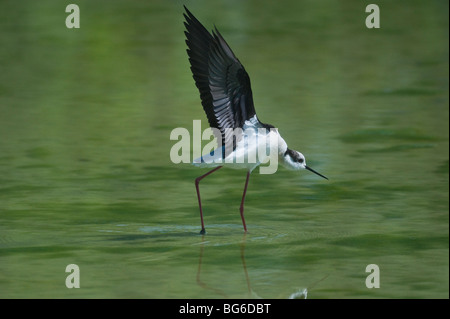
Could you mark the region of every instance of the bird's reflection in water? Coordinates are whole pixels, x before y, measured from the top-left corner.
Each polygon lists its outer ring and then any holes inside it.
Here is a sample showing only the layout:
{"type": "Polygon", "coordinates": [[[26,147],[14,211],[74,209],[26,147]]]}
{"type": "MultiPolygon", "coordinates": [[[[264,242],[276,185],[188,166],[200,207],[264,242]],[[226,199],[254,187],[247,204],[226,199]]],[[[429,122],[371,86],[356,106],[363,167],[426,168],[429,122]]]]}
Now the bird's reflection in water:
{"type": "Polygon", "coordinates": [[[299,289],[298,291],[291,294],[288,299],[307,299],[307,295],[308,291],[307,288],[302,288],[304,289],[299,289]]]}
{"type": "MultiPolygon", "coordinates": [[[[204,236],[202,236],[202,242],[200,246],[200,251],[199,262],[196,280],[198,285],[204,289],[212,291],[225,298],[231,298],[223,290],[216,288],[212,287],[203,281],[201,280],[202,260],[203,258],[205,245],[204,236]]],[[[245,260],[245,246],[246,234],[244,234],[243,238],[240,244],[240,254],[244,271],[245,276],[248,290],[247,294],[247,298],[261,298],[254,293],[253,294],[251,287],[249,277],[245,260]]]]}
{"type": "Polygon", "coordinates": [[[202,241],[200,247],[200,252],[199,261],[196,279],[198,285],[203,288],[207,290],[209,290],[225,298],[228,298],[227,294],[220,289],[211,286],[202,281],[200,277],[201,273],[202,266],[202,262],[204,251],[205,244],[204,239],[204,235],[202,235],[202,241]]]}
{"type": "MultiPolygon", "coordinates": [[[[197,284],[204,289],[215,293],[225,298],[231,298],[224,291],[218,288],[213,287],[205,282],[201,279],[202,267],[202,262],[204,254],[205,245],[204,236],[202,236],[202,241],[200,247],[200,252],[198,268],[196,278],[197,284]]],[[[240,244],[240,255],[247,285],[247,298],[256,299],[262,299],[251,287],[250,279],[247,268],[245,257],[246,235],[245,233],[240,244]]],[[[307,299],[308,293],[309,290],[318,283],[326,279],[329,275],[325,275],[324,277],[306,288],[299,288],[288,296],[285,296],[289,299],[307,299]]]]}

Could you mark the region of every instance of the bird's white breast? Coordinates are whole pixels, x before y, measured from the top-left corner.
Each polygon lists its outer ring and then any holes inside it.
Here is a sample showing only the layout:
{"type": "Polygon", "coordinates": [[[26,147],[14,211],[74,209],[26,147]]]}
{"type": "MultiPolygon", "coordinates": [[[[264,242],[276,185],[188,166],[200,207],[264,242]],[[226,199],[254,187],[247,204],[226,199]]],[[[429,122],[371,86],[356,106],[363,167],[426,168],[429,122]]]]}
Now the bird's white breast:
{"type": "Polygon", "coordinates": [[[194,160],[194,165],[204,167],[225,166],[236,169],[246,169],[251,171],[261,164],[275,162],[278,166],[278,159],[282,157],[287,148],[287,144],[279,134],[277,129],[273,128],[269,130],[260,123],[255,115],[244,123],[242,130],[242,137],[238,142],[234,151],[223,159],[221,152],[216,152],[212,155],[206,154],[201,158],[194,160]]]}

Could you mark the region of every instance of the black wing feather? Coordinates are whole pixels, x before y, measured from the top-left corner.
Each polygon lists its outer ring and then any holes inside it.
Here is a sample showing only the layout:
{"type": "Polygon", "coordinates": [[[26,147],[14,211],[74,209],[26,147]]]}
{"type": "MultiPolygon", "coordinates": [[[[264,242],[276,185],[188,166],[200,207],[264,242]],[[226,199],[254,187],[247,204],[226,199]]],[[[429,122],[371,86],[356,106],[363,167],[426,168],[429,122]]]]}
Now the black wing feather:
{"type": "Polygon", "coordinates": [[[186,11],[185,18],[187,52],[189,57],[194,80],[199,90],[203,107],[211,127],[219,129],[222,135],[216,138],[221,139],[223,145],[229,145],[233,137],[233,150],[239,138],[231,136],[231,131],[226,129],[242,128],[246,120],[250,119],[255,113],[249,76],[216,27],[211,35],[206,29],[185,6],[186,11]]]}

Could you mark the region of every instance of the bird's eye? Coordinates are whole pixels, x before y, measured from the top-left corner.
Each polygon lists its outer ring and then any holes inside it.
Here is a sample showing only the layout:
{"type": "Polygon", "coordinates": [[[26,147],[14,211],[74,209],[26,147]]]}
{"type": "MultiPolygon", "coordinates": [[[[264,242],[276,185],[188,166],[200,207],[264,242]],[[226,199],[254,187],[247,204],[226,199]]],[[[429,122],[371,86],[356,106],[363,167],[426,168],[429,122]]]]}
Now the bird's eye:
{"type": "Polygon", "coordinates": [[[304,159],[303,158],[300,158],[299,157],[298,162],[302,164],[304,161],[304,159]]]}

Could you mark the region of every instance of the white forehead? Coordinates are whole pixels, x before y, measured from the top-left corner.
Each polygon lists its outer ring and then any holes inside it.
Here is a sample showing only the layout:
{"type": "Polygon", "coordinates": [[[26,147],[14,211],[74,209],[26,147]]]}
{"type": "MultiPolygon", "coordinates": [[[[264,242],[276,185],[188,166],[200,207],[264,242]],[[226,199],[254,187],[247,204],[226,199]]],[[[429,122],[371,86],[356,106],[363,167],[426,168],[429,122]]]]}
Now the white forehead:
{"type": "Polygon", "coordinates": [[[306,165],[306,161],[305,156],[301,153],[297,151],[297,152],[299,156],[299,158],[303,160],[301,164],[304,165],[306,165]]]}

